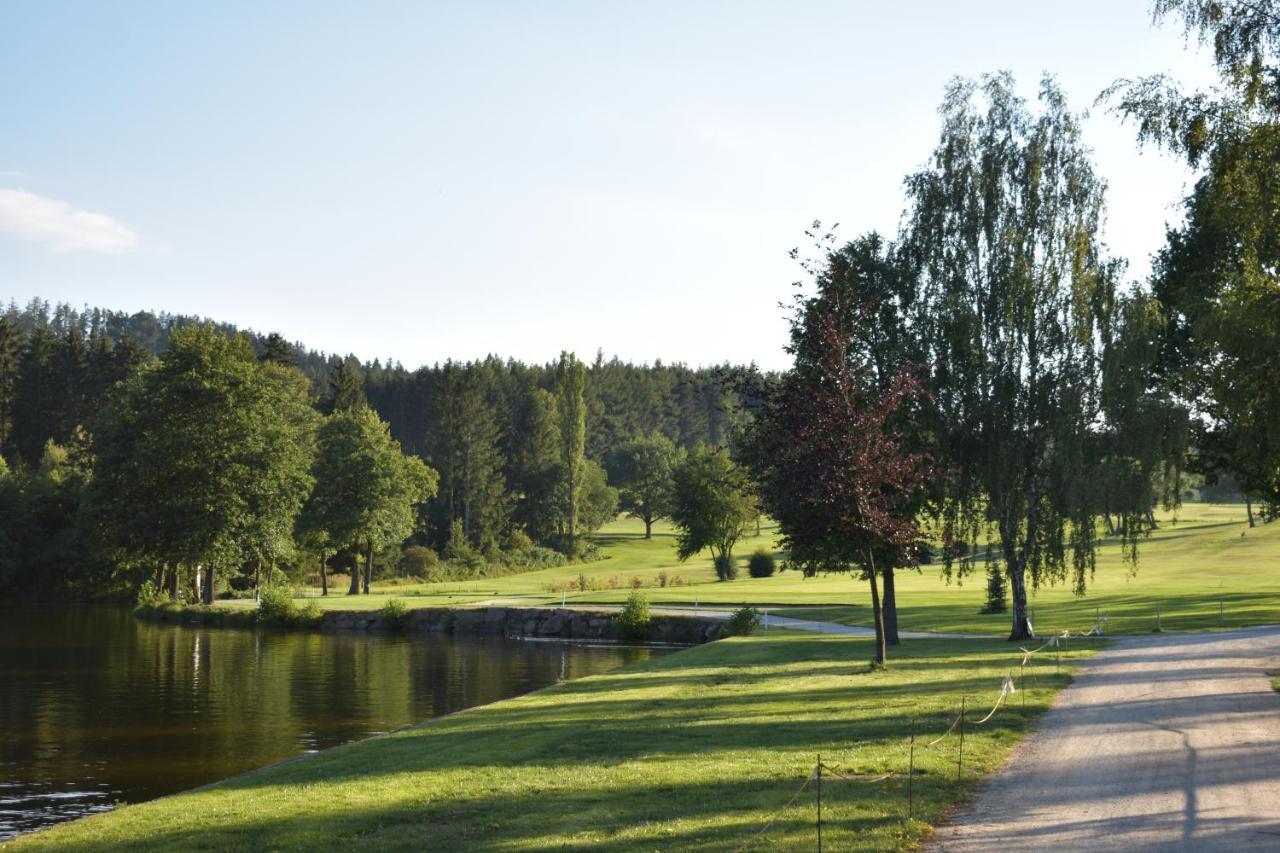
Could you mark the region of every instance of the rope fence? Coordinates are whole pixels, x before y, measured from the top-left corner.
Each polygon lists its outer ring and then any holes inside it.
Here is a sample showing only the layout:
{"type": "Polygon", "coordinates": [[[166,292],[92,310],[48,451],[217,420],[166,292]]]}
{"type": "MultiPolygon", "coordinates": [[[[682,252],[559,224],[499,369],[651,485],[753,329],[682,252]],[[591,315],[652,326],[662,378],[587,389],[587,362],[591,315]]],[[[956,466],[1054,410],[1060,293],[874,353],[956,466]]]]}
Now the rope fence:
{"type": "MultiPolygon", "coordinates": [[[[1016,682],[1010,669],[1002,679],[999,692],[989,711],[979,719],[971,719],[966,706],[967,696],[961,695],[959,709],[942,734],[925,743],[917,744],[917,719],[913,716],[910,722],[906,776],[907,798],[906,819],[914,819],[914,783],[917,773],[915,765],[917,748],[934,751],[953,734],[958,738],[956,765],[956,778],[959,782],[963,777],[965,726],[983,726],[993,719],[1002,708],[1007,708],[1011,696],[1022,692],[1022,706],[1025,710],[1025,672],[1040,653],[1052,650],[1055,657],[1055,671],[1059,671],[1061,651],[1068,648],[1069,640],[1104,636],[1108,616],[1098,613],[1093,626],[1085,631],[1064,630],[1051,636],[1040,646],[1033,648],[1019,647],[1022,654],[1019,664],[1020,679],[1016,682]]],[[[900,775],[895,770],[869,775],[852,773],[824,761],[818,753],[812,769],[784,805],[772,812],[758,831],[736,849],[746,852],[767,839],[767,834],[781,816],[794,806],[804,792],[812,786],[815,792],[817,850],[821,853],[823,846],[823,779],[868,785],[892,782],[900,775]]]]}

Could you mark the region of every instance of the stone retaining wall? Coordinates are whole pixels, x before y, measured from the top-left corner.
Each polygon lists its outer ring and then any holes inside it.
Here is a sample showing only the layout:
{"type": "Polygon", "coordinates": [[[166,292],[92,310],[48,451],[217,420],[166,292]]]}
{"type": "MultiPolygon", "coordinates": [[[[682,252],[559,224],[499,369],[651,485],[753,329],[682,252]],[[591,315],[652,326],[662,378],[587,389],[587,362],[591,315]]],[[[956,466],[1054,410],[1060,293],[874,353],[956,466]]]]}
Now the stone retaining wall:
{"type": "MultiPolygon", "coordinates": [[[[503,607],[492,607],[471,609],[425,608],[410,610],[400,629],[411,632],[553,638],[584,640],[618,640],[617,613],[562,609],[503,607]]],[[[682,644],[698,644],[717,639],[724,635],[724,622],[702,618],[675,616],[655,616],[650,621],[646,641],[682,644]]],[[[377,611],[325,611],[319,626],[322,630],[350,630],[383,631],[390,630],[377,611]]]]}

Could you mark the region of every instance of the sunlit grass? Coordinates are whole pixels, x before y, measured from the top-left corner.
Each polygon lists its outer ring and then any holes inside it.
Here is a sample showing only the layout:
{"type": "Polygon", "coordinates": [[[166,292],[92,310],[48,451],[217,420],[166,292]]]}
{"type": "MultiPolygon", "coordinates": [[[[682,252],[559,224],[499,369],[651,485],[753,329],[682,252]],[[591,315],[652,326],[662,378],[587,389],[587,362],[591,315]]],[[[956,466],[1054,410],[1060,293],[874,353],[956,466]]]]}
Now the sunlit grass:
{"type": "Polygon", "coordinates": [[[865,638],[774,633],[724,641],[437,720],[393,735],[322,753],[203,789],[56,827],[18,840],[15,850],[358,849],[511,850],[581,849],[654,850],[806,849],[814,844],[814,803],[811,790],[782,810],[811,772],[818,752],[828,764],[864,778],[896,774],[878,783],[828,778],[824,785],[824,840],[832,849],[881,850],[909,848],[981,775],[994,767],[1066,680],[1047,657],[1034,669],[1034,683],[983,727],[972,723],[995,702],[1006,673],[1017,675],[1018,649],[998,641],[909,641],[895,650],[892,668],[870,672],[871,644],[865,638]],[[922,744],[944,733],[963,697],[972,714],[966,729],[963,777],[957,780],[958,738],[953,734],[931,750],[922,744]],[[912,718],[918,726],[914,819],[908,819],[905,780],[912,718]]]}
{"type": "MultiPolygon", "coordinates": [[[[1164,630],[1233,628],[1280,622],[1280,522],[1248,529],[1243,505],[1186,504],[1174,518],[1162,514],[1159,529],[1141,542],[1137,567],[1127,565],[1118,542],[1110,539],[1101,550],[1098,568],[1083,598],[1074,597],[1068,585],[1044,586],[1032,595],[1033,622],[1038,631],[1088,630],[1099,615],[1106,615],[1109,633],[1147,633],[1156,627],[1156,607],[1164,630]]],[[[378,607],[390,596],[403,597],[410,606],[462,606],[499,599],[515,603],[584,605],[623,602],[629,591],[625,583],[636,576],[652,587],[661,572],[682,577],[684,585],[644,590],[654,605],[734,607],[746,603],[769,607],[777,612],[866,626],[871,624],[867,584],[842,574],[807,579],[789,571],[764,580],[746,577],[745,559],[756,546],[774,547],[774,530],[769,527],[738,545],[741,578],[731,582],[717,582],[709,559],[695,558],[684,564],[675,559],[673,533],[669,525],[657,524],[653,540],[643,540],[640,522],[621,520],[605,527],[598,539],[606,560],[486,580],[376,588],[373,596],[330,595],[323,607],[378,607]],[[593,579],[618,578],[619,589],[556,594],[549,590],[581,575],[593,579]]],[[[897,574],[901,629],[1002,635],[1008,631],[1008,614],[980,615],[985,595],[984,567],[978,563],[969,577],[948,583],[936,565],[897,574]]]]}

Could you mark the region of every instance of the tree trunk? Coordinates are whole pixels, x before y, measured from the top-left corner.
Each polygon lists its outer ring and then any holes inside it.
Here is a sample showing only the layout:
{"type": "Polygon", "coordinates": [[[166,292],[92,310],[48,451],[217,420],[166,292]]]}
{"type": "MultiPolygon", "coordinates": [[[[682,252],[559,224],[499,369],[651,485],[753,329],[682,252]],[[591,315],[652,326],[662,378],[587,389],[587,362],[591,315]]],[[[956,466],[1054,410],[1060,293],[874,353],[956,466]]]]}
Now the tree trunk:
{"type": "Polygon", "coordinates": [[[359,564],[358,556],[354,561],[354,564],[350,570],[350,582],[348,595],[359,595],[360,591],[361,570],[359,564]]]}
{"type": "Polygon", "coordinates": [[[898,631],[894,569],[888,566],[882,570],[884,587],[882,605],[885,639],[886,645],[898,645],[900,641],[898,631]]]}
{"type": "Polygon", "coordinates": [[[1113,536],[1117,533],[1114,525],[1109,513],[1104,513],[1104,517],[1108,535],[1113,536]]]}
{"type": "Polygon", "coordinates": [[[322,596],[328,596],[327,573],[327,568],[325,560],[325,553],[322,549],[320,552],[320,575],[322,590],[322,596]]]}
{"type": "Polygon", "coordinates": [[[877,582],[874,559],[868,552],[868,574],[871,590],[873,617],[875,629],[875,653],[874,662],[883,665],[886,660],[887,654],[883,615],[877,582]]]}
{"type": "Polygon", "coordinates": [[[211,561],[205,568],[202,600],[205,605],[212,605],[214,601],[215,577],[215,566],[211,561]]]}
{"type": "Polygon", "coordinates": [[[255,559],[254,564],[254,598],[255,602],[260,601],[261,559],[255,559]]]}
{"type": "Polygon", "coordinates": [[[1152,509],[1147,509],[1146,516],[1149,530],[1154,530],[1158,528],[1158,524],[1154,516],[1154,513],[1152,509]]]}
{"type": "Polygon", "coordinates": [[[1006,575],[1009,581],[1013,602],[1013,618],[1011,634],[1008,639],[1012,641],[1017,641],[1034,638],[1033,626],[1029,623],[1025,579],[1025,565],[1011,565],[1006,561],[1006,575]]]}
{"type": "Polygon", "coordinates": [[[647,540],[651,539],[651,533],[652,519],[649,515],[644,517],[645,529],[645,534],[644,538],[647,540]]]}
{"type": "Polygon", "coordinates": [[[175,564],[166,564],[166,587],[168,592],[168,596],[171,601],[177,601],[179,590],[179,567],[175,564]]]}
{"type": "Polygon", "coordinates": [[[1255,528],[1255,519],[1252,510],[1251,496],[1246,495],[1245,498],[1248,522],[1250,528],[1255,528]]]}
{"type": "Polygon", "coordinates": [[[367,555],[364,578],[363,591],[367,596],[370,592],[370,584],[373,567],[374,553],[374,548],[371,538],[367,544],[367,555]]]}

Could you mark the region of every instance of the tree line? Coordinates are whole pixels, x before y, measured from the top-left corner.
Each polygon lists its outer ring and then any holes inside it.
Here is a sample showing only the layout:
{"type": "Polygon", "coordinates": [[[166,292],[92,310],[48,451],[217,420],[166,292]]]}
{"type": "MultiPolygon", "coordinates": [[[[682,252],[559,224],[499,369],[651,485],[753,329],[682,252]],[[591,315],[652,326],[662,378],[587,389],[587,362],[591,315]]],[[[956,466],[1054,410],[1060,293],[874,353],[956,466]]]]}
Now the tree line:
{"type": "Polygon", "coordinates": [[[0,316],[0,458],[6,460],[0,492],[0,596],[83,596],[125,590],[153,571],[155,586],[171,595],[212,596],[211,565],[235,583],[260,582],[265,567],[317,570],[325,587],[330,566],[351,572],[351,591],[368,586],[376,564],[396,567],[407,544],[414,572],[436,564],[437,555],[478,572],[501,566],[588,557],[591,545],[582,538],[624,509],[650,524],[669,513],[670,473],[686,448],[724,444],[743,416],[741,402],[725,378],[744,369],[628,364],[598,357],[589,365],[568,354],[545,366],[492,358],[470,363],[449,362],[412,371],[307,352],[277,335],[259,336],[191,318],[53,308],[38,300],[0,316]],[[356,521],[352,494],[379,486],[401,491],[392,521],[379,509],[356,521]],[[415,487],[396,487],[392,459],[401,455],[425,467],[415,487]],[[362,453],[370,465],[380,446],[384,476],[341,468],[362,453]],[[214,521],[209,505],[227,516],[196,545],[196,530],[214,521]],[[259,448],[257,457],[242,456],[249,444],[259,448]]]}

